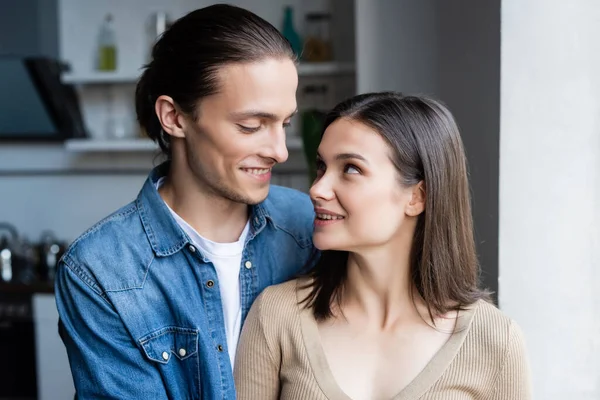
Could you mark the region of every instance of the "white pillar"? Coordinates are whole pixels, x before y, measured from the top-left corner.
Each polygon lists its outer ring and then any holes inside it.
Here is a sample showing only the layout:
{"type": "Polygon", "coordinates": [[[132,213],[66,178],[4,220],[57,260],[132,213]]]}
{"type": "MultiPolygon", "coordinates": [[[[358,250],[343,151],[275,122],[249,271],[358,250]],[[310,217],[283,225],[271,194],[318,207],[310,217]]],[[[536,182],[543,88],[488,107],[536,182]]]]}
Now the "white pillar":
{"type": "Polygon", "coordinates": [[[527,342],[533,371],[535,398],[547,400],[600,400],[600,15],[600,0],[502,0],[501,32],[501,91],[499,261],[500,307],[522,326],[527,342]]]}

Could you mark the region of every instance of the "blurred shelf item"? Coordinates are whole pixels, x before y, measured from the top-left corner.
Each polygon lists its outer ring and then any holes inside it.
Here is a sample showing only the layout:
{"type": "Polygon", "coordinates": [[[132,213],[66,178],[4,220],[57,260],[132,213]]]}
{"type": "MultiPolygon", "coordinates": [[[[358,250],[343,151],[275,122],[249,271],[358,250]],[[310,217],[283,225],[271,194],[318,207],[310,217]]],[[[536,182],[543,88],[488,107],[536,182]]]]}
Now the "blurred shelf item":
{"type": "Polygon", "coordinates": [[[65,147],[67,151],[82,153],[105,152],[153,152],[158,150],[158,146],[152,140],[141,138],[137,139],[70,139],[65,141],[65,147]]]}
{"type": "MultiPolygon", "coordinates": [[[[159,146],[149,139],[140,138],[138,139],[70,139],[65,141],[65,149],[70,152],[77,153],[117,152],[155,152],[159,150],[159,146]]],[[[300,137],[288,135],[286,142],[288,150],[301,150],[303,145],[300,137]]]]}
{"type": "MultiPolygon", "coordinates": [[[[136,84],[141,74],[141,70],[139,73],[125,72],[108,72],[94,71],[87,73],[65,74],[61,78],[64,83],[80,85],[99,85],[122,84],[136,84]]],[[[346,74],[350,74],[355,72],[355,64],[352,62],[315,62],[313,63],[300,63],[298,67],[298,74],[301,76],[320,76],[346,74]]]]}
{"type": "Polygon", "coordinates": [[[129,73],[113,72],[91,71],[93,72],[78,74],[63,74],[62,79],[63,83],[81,85],[99,85],[122,84],[136,84],[141,73],[129,73]]]}
{"type": "Polygon", "coordinates": [[[298,72],[300,76],[311,76],[328,75],[349,74],[355,72],[355,64],[352,62],[315,62],[313,63],[300,63],[298,67],[298,72]]]}

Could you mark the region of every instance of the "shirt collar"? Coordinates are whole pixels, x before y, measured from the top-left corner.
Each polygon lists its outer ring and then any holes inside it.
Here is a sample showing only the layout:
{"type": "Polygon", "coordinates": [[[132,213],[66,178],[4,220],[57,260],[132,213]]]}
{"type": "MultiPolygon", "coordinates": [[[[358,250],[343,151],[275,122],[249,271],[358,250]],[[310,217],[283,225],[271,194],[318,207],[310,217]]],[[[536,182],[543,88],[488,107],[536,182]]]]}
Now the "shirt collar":
{"type": "MultiPolygon", "coordinates": [[[[191,241],[171,215],[169,210],[155,187],[160,178],[166,176],[169,170],[170,165],[168,161],[152,169],[136,200],[137,207],[139,211],[142,224],[153,250],[157,256],[169,256],[179,251],[191,241]]],[[[247,240],[251,240],[264,229],[268,221],[275,224],[271,217],[270,202],[267,200],[250,207],[250,219],[251,229],[247,240]]]]}

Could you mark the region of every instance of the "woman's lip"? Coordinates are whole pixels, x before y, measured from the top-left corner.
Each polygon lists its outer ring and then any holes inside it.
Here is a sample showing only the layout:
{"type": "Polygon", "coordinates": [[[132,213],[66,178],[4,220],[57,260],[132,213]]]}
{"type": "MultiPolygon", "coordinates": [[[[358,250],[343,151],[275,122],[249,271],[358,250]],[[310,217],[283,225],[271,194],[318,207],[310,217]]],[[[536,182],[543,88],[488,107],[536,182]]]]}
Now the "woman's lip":
{"type": "Polygon", "coordinates": [[[326,226],[339,222],[343,221],[343,219],[323,219],[315,218],[314,221],[314,226],[317,227],[321,227],[326,226]]]}
{"type": "Polygon", "coordinates": [[[319,208],[317,208],[314,209],[315,214],[323,214],[330,215],[338,217],[343,217],[343,215],[335,213],[326,209],[317,207],[319,208]]]}

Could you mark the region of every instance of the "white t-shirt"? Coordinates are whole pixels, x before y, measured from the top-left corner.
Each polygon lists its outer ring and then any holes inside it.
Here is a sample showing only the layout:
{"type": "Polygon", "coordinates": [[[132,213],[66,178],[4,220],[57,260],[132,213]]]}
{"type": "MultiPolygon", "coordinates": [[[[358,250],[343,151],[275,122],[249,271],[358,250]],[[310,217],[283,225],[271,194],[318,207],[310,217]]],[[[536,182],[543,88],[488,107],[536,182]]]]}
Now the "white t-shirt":
{"type": "MultiPolygon", "coordinates": [[[[178,224],[190,238],[195,246],[212,262],[217,274],[222,304],[227,344],[231,364],[233,368],[237,345],[241,329],[241,321],[242,313],[240,297],[240,285],[239,278],[242,255],[246,239],[250,226],[248,221],[238,241],[231,243],[216,243],[203,237],[191,226],[177,214],[165,203],[178,224]]],[[[164,177],[157,182],[157,190],[164,183],[164,177]]]]}

